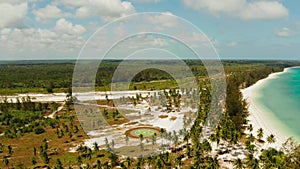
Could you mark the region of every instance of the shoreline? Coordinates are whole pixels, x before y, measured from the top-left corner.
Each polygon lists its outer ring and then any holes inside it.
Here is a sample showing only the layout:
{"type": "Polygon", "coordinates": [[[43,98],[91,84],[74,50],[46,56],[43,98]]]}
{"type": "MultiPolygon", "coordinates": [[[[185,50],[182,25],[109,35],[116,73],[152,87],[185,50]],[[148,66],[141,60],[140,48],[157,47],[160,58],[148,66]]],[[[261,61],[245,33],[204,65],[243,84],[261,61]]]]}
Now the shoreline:
{"type": "Polygon", "coordinates": [[[262,127],[264,135],[262,139],[266,142],[262,145],[262,148],[268,148],[270,147],[278,149],[281,148],[282,144],[289,138],[293,136],[291,134],[288,130],[286,126],[282,123],[279,120],[273,113],[262,105],[258,103],[256,99],[260,96],[259,95],[258,90],[262,88],[269,80],[276,78],[280,75],[287,72],[292,68],[296,68],[294,67],[289,67],[291,68],[286,68],[281,72],[272,73],[268,75],[269,76],[265,78],[258,81],[254,84],[245,89],[241,89],[241,94],[242,92],[243,98],[247,101],[249,108],[248,106],[249,115],[247,119],[249,120],[248,124],[252,124],[253,128],[252,134],[256,137],[257,135],[257,130],[262,127]],[[266,140],[266,138],[272,133],[275,137],[275,143],[269,144],[266,140]]]}

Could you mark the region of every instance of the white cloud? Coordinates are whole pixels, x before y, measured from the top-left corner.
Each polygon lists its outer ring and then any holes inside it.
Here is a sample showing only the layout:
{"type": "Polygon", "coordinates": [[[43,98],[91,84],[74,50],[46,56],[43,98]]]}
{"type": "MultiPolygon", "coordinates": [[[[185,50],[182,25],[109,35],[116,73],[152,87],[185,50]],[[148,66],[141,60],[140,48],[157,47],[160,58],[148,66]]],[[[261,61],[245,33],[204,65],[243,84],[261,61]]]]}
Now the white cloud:
{"type": "Polygon", "coordinates": [[[162,0],[134,0],[134,2],[143,3],[157,3],[161,1],[162,0]]]}
{"type": "Polygon", "coordinates": [[[90,0],[56,0],[52,3],[57,5],[58,5],[58,4],[70,7],[76,7],[86,5],[88,3],[89,3],[90,0]]]}
{"type": "Polygon", "coordinates": [[[66,13],[62,12],[62,10],[55,5],[50,4],[45,7],[46,8],[41,8],[37,10],[34,10],[33,12],[35,15],[36,20],[40,22],[47,23],[49,19],[64,17],[70,16],[71,14],[66,13]]]}
{"type": "Polygon", "coordinates": [[[114,0],[95,0],[81,7],[76,11],[76,15],[80,18],[85,18],[92,17],[94,16],[99,17],[105,21],[107,21],[123,16],[134,13],[136,11],[135,10],[131,3],[126,1],[114,0]]]}
{"type": "Polygon", "coordinates": [[[183,0],[183,2],[186,6],[196,10],[202,11],[200,10],[205,10],[213,14],[229,13],[233,13],[236,11],[240,10],[241,7],[245,6],[245,0],[221,0],[223,1],[217,0],[183,0]]]}
{"type": "Polygon", "coordinates": [[[0,33],[1,40],[7,40],[7,38],[11,32],[11,29],[7,28],[5,28],[1,30],[1,35],[0,33]]]}
{"type": "Polygon", "coordinates": [[[0,0],[0,5],[2,3],[6,3],[13,4],[14,5],[19,4],[25,1],[23,0],[8,0],[10,1],[6,0],[0,0]]]}
{"type": "Polygon", "coordinates": [[[87,18],[94,17],[98,17],[102,19],[106,22],[117,18],[131,14],[135,12],[135,9],[131,2],[118,0],[75,0],[77,1],[71,0],[57,0],[52,4],[56,4],[65,5],[65,7],[76,9],[74,18],[75,17],[84,19],[87,18]]]}
{"type": "Polygon", "coordinates": [[[234,47],[238,45],[238,43],[233,41],[232,42],[228,42],[227,45],[229,47],[234,47]]]}
{"type": "Polygon", "coordinates": [[[8,35],[11,31],[11,29],[9,28],[5,28],[1,30],[1,35],[8,35]]]}
{"type": "Polygon", "coordinates": [[[0,3],[0,27],[18,27],[22,25],[22,21],[25,17],[27,13],[27,9],[28,9],[27,3],[16,4],[4,3],[0,3]]]}
{"type": "Polygon", "coordinates": [[[101,28],[100,24],[97,22],[89,22],[87,26],[88,27],[86,27],[88,32],[93,33],[99,29],[100,28],[101,28]]]}
{"type": "Polygon", "coordinates": [[[151,24],[158,25],[157,29],[159,30],[167,28],[176,28],[177,25],[178,27],[178,19],[175,17],[169,17],[172,16],[176,16],[169,12],[163,12],[160,14],[147,17],[148,22],[151,24]]]}
{"type": "Polygon", "coordinates": [[[214,15],[224,15],[236,17],[247,20],[266,20],[286,18],[289,14],[287,8],[283,6],[280,2],[276,1],[272,1],[264,0],[258,1],[236,0],[221,0],[223,1],[217,0],[182,0],[185,5],[190,8],[195,10],[202,11],[206,11],[214,15]]]}
{"type": "Polygon", "coordinates": [[[168,44],[165,39],[157,38],[156,38],[152,41],[151,45],[155,47],[163,47],[168,45],[168,44]]]}
{"type": "Polygon", "coordinates": [[[292,35],[290,34],[292,34],[290,29],[285,27],[284,28],[277,30],[274,31],[275,35],[281,37],[288,37],[292,35]]]}
{"type": "Polygon", "coordinates": [[[62,33],[67,34],[76,35],[80,35],[86,32],[86,30],[83,26],[79,25],[74,25],[70,22],[63,18],[61,19],[59,19],[56,23],[56,25],[54,29],[55,30],[62,33]]]}
{"type": "MultiPolygon", "coordinates": [[[[5,51],[14,55],[21,52],[32,53],[39,52],[44,53],[45,51],[50,52],[50,51],[57,54],[54,57],[62,53],[70,54],[70,51],[75,53],[79,51],[86,40],[83,35],[87,31],[83,26],[79,25],[73,24],[65,19],[59,19],[56,23],[55,27],[51,29],[30,28],[16,29],[18,28],[10,29],[1,29],[0,40],[0,47],[1,51],[5,51]]],[[[45,54],[46,57],[50,55],[45,54]]]]}
{"type": "Polygon", "coordinates": [[[264,19],[268,20],[271,19],[275,19],[284,18],[288,16],[288,11],[281,3],[274,1],[258,1],[260,2],[255,2],[248,4],[247,8],[241,13],[241,18],[246,19],[264,19]]]}

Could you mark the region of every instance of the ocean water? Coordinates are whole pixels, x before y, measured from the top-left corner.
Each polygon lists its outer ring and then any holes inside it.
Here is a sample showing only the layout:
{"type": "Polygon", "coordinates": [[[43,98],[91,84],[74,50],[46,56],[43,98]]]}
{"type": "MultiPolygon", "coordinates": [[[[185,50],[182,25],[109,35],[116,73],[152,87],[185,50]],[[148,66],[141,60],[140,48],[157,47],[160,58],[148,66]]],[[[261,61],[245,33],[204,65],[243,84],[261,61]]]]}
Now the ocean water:
{"type": "Polygon", "coordinates": [[[272,113],[272,116],[276,122],[279,126],[284,127],[284,131],[291,136],[300,143],[300,68],[290,68],[286,71],[282,73],[277,75],[273,78],[269,79],[262,87],[258,89],[259,97],[257,97],[257,101],[272,113]]]}

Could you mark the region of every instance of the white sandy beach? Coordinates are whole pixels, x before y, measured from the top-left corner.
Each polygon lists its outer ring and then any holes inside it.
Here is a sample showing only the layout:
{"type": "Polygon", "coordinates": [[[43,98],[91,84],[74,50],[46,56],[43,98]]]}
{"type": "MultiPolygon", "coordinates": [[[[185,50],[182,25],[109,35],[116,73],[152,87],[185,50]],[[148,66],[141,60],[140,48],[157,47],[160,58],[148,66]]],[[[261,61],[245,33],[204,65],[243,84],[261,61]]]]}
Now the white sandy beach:
{"type": "Polygon", "coordinates": [[[282,72],[274,73],[270,74],[267,78],[260,80],[258,82],[251,86],[245,89],[241,90],[244,99],[246,99],[249,104],[249,108],[248,109],[250,114],[248,118],[249,122],[249,124],[252,124],[253,128],[252,134],[256,137],[257,135],[257,130],[262,127],[264,134],[264,138],[262,139],[266,141],[266,143],[261,147],[263,148],[272,147],[278,149],[282,146],[282,145],[291,135],[284,130],[284,126],[273,117],[272,116],[272,112],[271,112],[255,101],[257,97],[259,97],[257,90],[261,88],[268,80],[275,78],[280,74],[281,74],[290,70],[287,68],[282,72]],[[266,140],[267,136],[271,135],[269,134],[273,134],[275,136],[276,142],[272,144],[268,144],[266,140]]]}

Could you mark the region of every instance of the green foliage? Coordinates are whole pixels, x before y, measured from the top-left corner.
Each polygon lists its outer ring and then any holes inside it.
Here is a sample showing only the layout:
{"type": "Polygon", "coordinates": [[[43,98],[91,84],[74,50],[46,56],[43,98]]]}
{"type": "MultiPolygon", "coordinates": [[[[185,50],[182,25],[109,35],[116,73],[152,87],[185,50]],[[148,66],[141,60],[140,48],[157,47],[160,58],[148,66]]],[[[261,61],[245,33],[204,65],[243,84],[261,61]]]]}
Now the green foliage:
{"type": "Polygon", "coordinates": [[[263,168],[267,169],[271,168],[275,168],[282,169],[287,168],[286,165],[286,157],[284,153],[280,151],[278,151],[274,149],[269,149],[271,150],[263,150],[260,157],[260,160],[264,167],[263,168]]]}
{"type": "Polygon", "coordinates": [[[35,128],[34,131],[35,134],[41,134],[45,132],[45,129],[43,127],[39,126],[35,128]]]}
{"type": "MultiPolygon", "coordinates": [[[[44,127],[46,126],[50,126],[54,129],[58,124],[58,120],[54,119],[45,119],[44,116],[46,111],[52,111],[48,103],[41,103],[31,102],[29,98],[22,98],[22,103],[19,102],[15,103],[10,103],[4,100],[4,103],[0,103],[0,127],[4,128],[4,136],[10,138],[15,138],[20,137],[26,133],[34,132],[38,134],[45,132],[44,127]]],[[[52,105],[54,104],[49,104],[52,105]]]]}

